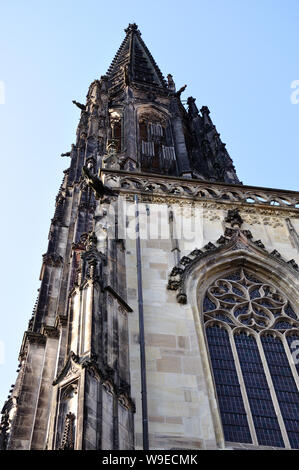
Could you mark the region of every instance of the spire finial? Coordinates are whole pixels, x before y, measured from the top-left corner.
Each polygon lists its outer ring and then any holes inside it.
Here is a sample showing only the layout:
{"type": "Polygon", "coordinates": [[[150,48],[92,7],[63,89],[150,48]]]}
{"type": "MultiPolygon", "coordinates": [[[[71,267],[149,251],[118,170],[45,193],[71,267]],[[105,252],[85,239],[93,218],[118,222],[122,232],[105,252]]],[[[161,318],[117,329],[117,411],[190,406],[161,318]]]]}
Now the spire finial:
{"type": "Polygon", "coordinates": [[[136,32],[140,34],[141,36],[140,30],[139,32],[138,25],[135,23],[130,23],[126,29],[124,30],[126,34],[129,34],[131,32],[136,32]]]}

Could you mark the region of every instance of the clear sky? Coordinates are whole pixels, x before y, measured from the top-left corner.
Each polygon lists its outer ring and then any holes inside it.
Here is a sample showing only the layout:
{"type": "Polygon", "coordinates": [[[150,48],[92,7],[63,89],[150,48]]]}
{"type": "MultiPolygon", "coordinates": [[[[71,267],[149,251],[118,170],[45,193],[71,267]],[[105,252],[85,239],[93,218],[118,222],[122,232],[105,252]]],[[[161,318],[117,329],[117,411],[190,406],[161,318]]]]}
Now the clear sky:
{"type": "Polygon", "coordinates": [[[187,88],[182,97],[194,96],[199,109],[203,104],[209,106],[212,118],[235,164],[238,175],[244,184],[298,190],[299,122],[299,104],[291,104],[291,84],[299,78],[299,57],[298,40],[299,0],[137,0],[116,0],[112,2],[100,0],[0,0],[0,120],[1,190],[1,262],[0,401],[1,406],[16,378],[17,357],[23,333],[27,326],[37,294],[42,255],[46,250],[50,220],[53,216],[55,198],[69,160],[59,155],[67,151],[75,140],[75,134],[80,112],[72,103],[73,99],[84,103],[89,84],[95,79],[105,74],[124,36],[124,29],[129,23],[136,22],[148,47],[165,76],[171,72],[178,88],[187,83],[187,88]]]}

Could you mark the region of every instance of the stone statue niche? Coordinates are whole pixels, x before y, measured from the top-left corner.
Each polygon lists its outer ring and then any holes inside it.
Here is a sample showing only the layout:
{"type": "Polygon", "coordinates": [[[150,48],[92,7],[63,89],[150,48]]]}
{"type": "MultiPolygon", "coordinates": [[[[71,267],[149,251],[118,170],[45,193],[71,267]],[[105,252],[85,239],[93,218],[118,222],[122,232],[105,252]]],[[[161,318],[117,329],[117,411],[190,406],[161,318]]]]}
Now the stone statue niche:
{"type": "Polygon", "coordinates": [[[75,439],[76,425],[76,421],[78,401],[78,384],[74,382],[64,387],[60,390],[59,410],[57,417],[56,445],[56,449],[63,450],[70,450],[74,449],[75,439]]]}

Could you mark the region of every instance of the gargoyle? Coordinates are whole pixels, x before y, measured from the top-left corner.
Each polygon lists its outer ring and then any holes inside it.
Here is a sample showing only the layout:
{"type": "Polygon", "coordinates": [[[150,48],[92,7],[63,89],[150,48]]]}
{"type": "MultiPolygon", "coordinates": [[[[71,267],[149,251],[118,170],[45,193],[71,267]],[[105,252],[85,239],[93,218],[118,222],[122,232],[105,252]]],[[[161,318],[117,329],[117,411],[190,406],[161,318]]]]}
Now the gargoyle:
{"type": "Polygon", "coordinates": [[[96,194],[97,198],[102,198],[105,196],[117,196],[117,194],[108,187],[104,185],[102,181],[98,178],[94,176],[86,166],[83,166],[82,171],[83,177],[84,177],[87,184],[93,189],[96,194]]]}
{"type": "Polygon", "coordinates": [[[70,157],[71,153],[70,150],[69,152],[63,153],[62,152],[61,157],[70,157]]]}
{"type": "Polygon", "coordinates": [[[73,103],[80,109],[84,111],[86,111],[86,106],[80,103],[75,100],[72,100],[73,103]]]}
{"type": "Polygon", "coordinates": [[[179,97],[180,97],[180,96],[184,91],[186,89],[187,85],[185,84],[184,86],[179,89],[176,93],[176,96],[179,97]]]}

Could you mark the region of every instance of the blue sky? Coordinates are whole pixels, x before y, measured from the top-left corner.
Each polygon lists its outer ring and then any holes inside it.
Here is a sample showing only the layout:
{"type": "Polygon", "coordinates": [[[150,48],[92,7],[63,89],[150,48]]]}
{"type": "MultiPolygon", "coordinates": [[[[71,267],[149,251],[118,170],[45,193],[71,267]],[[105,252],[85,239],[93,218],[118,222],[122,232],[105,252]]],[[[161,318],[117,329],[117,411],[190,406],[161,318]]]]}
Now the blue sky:
{"type": "Polygon", "coordinates": [[[188,0],[182,2],[167,0],[136,1],[68,0],[14,0],[10,2],[2,0],[0,22],[0,103],[1,211],[2,228],[1,233],[2,260],[1,278],[0,379],[0,406],[5,399],[11,384],[15,382],[18,352],[37,294],[42,253],[46,251],[50,220],[54,212],[54,202],[64,171],[70,160],[60,158],[60,154],[69,150],[74,140],[80,111],[71,103],[73,99],[84,103],[89,84],[95,79],[104,75],[124,36],[124,29],[130,21],[138,23],[143,38],[165,76],[172,73],[177,87],[187,84],[183,99],[191,95],[197,98],[197,106],[208,105],[214,122],[234,161],[238,175],[244,184],[287,189],[298,189],[299,123],[299,104],[291,104],[291,83],[299,78],[299,55],[298,42],[299,2],[295,0],[188,0]]]}

